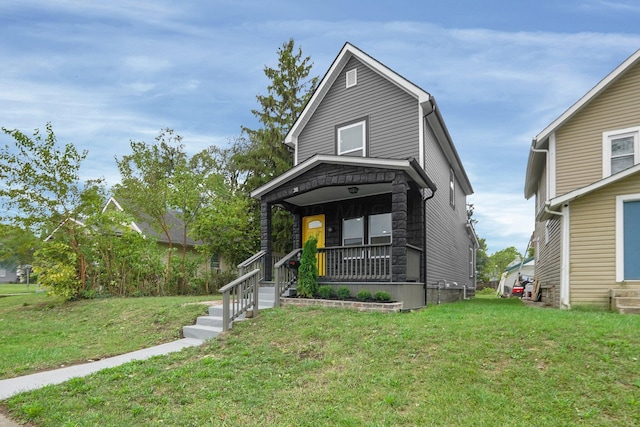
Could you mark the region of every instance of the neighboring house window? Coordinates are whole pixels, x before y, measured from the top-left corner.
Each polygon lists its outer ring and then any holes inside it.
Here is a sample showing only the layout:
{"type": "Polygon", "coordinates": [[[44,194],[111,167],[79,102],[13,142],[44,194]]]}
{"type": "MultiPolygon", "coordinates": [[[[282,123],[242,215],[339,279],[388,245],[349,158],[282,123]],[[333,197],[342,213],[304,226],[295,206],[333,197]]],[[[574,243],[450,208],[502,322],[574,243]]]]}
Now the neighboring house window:
{"type": "Polygon", "coordinates": [[[373,215],[369,217],[369,244],[390,244],[392,240],[392,228],[391,213],[387,213],[385,214],[373,215]]]}
{"type": "Polygon", "coordinates": [[[473,246],[469,246],[469,277],[472,278],[475,276],[475,262],[474,258],[475,252],[473,246]]]}
{"type": "Polygon", "coordinates": [[[367,120],[362,120],[360,121],[343,126],[337,128],[337,151],[338,155],[366,156],[366,148],[367,120]]]}
{"type": "Polygon", "coordinates": [[[360,218],[347,219],[343,220],[343,246],[358,245],[364,245],[364,217],[358,217],[360,218]]]}
{"type": "Polygon", "coordinates": [[[215,254],[217,255],[212,255],[210,262],[210,266],[212,270],[219,270],[220,268],[220,260],[219,255],[215,254]]]}
{"type": "Polygon", "coordinates": [[[357,68],[352,69],[346,72],[346,88],[354,87],[357,83],[357,68]]]}
{"type": "Polygon", "coordinates": [[[640,143],[639,141],[640,127],[636,128],[630,128],[617,131],[603,132],[603,177],[607,177],[629,168],[640,162],[640,143]]]}
{"type": "Polygon", "coordinates": [[[616,282],[631,281],[640,280],[640,263],[637,262],[640,257],[640,194],[616,196],[616,282]]]}
{"type": "Polygon", "coordinates": [[[451,207],[455,208],[455,176],[454,172],[452,168],[450,168],[450,181],[449,185],[450,191],[450,203],[451,207]]]}
{"type": "Polygon", "coordinates": [[[6,277],[6,269],[0,269],[0,277],[6,277]]]}
{"type": "Polygon", "coordinates": [[[549,244],[550,238],[550,220],[546,220],[545,223],[545,237],[544,235],[545,241],[545,245],[549,244]]]}

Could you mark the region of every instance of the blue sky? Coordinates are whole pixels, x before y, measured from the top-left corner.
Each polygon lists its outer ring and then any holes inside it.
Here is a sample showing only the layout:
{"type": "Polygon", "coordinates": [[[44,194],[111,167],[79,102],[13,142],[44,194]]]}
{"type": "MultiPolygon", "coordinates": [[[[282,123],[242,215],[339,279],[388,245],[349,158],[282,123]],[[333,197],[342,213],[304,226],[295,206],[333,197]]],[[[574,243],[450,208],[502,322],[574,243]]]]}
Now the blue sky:
{"type": "MultiPolygon", "coordinates": [[[[58,140],[90,151],[82,171],[82,179],[104,177],[110,185],[119,179],[114,159],[129,153],[129,140],[152,142],[160,129],[170,127],[183,137],[188,151],[194,153],[211,144],[226,145],[230,139],[239,136],[241,126],[257,127],[250,110],[257,107],[255,96],[267,92],[263,66],[277,66],[277,48],[292,36],[314,63],[313,75],[323,75],[345,42],[352,43],[435,96],[476,192],[468,201],[474,204],[478,235],[487,239],[489,253],[513,245],[523,252],[533,228],[533,204],[523,198],[524,173],[531,139],[640,46],[640,4],[634,0],[499,1],[495,0],[405,1],[268,1],[218,0],[177,2],[158,0],[121,1],[5,0],[0,3],[0,126],[28,132],[52,122],[58,140]]],[[[12,143],[2,134],[0,144],[12,143]]]]}

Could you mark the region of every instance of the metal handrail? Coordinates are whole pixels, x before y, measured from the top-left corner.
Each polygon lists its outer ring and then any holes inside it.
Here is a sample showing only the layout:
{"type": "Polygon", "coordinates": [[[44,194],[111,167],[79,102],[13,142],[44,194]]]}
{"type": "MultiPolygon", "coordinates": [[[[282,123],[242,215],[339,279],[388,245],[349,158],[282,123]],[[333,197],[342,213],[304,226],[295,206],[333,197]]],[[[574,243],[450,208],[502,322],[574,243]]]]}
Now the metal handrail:
{"type": "Polygon", "coordinates": [[[228,331],[231,323],[240,316],[246,313],[252,308],[254,317],[258,314],[258,292],[260,277],[259,278],[260,269],[256,268],[221,288],[219,292],[223,294],[223,331],[228,331]]]}
{"type": "Polygon", "coordinates": [[[261,268],[262,266],[263,260],[266,254],[266,251],[262,250],[243,261],[237,265],[239,276],[241,276],[247,272],[252,270],[256,268],[261,268]]]}
{"type": "Polygon", "coordinates": [[[295,276],[292,270],[285,266],[286,262],[295,257],[303,251],[300,247],[292,251],[283,257],[277,262],[274,265],[275,280],[274,289],[275,294],[274,302],[276,307],[280,307],[280,297],[291,285],[295,276]]]}

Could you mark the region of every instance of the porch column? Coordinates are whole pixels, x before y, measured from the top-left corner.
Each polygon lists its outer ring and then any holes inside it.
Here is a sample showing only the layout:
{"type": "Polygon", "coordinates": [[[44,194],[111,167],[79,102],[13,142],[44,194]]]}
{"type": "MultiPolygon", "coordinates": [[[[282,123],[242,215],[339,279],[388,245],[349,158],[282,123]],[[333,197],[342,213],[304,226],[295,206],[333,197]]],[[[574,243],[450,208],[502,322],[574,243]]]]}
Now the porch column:
{"type": "Polygon", "coordinates": [[[292,212],[293,220],[293,228],[292,249],[302,248],[302,239],[301,235],[302,231],[302,218],[300,213],[297,209],[295,212],[292,212]]]}
{"type": "Polygon", "coordinates": [[[407,278],[407,234],[408,202],[407,192],[409,187],[403,172],[397,172],[392,184],[392,246],[391,250],[392,272],[392,282],[405,282],[407,278]]]}
{"type": "Polygon", "coordinates": [[[269,282],[272,278],[272,270],[273,266],[272,259],[272,217],[271,206],[272,205],[261,199],[261,250],[265,251],[264,264],[264,280],[269,282]]]}

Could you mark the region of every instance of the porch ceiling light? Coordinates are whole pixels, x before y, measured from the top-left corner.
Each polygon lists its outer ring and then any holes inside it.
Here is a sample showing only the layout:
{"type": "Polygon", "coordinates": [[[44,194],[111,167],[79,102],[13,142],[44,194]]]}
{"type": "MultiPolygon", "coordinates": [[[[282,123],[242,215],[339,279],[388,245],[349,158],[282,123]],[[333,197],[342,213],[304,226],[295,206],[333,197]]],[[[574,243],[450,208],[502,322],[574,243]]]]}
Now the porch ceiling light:
{"type": "Polygon", "coordinates": [[[349,187],[348,190],[350,194],[357,194],[359,190],[359,188],[354,186],[355,187],[349,187]]]}

